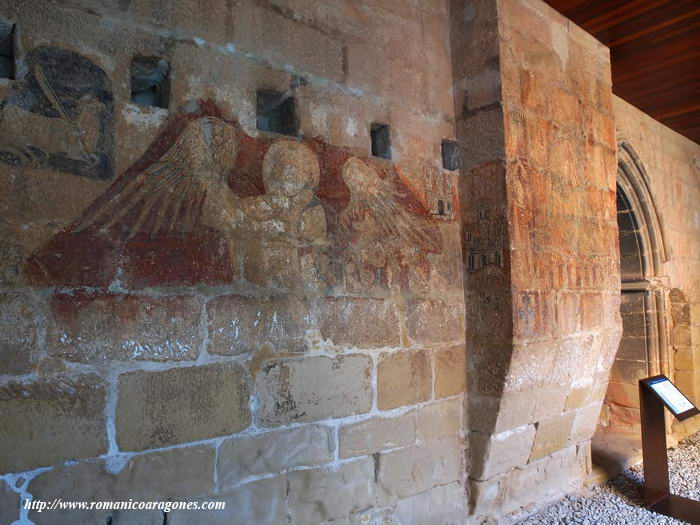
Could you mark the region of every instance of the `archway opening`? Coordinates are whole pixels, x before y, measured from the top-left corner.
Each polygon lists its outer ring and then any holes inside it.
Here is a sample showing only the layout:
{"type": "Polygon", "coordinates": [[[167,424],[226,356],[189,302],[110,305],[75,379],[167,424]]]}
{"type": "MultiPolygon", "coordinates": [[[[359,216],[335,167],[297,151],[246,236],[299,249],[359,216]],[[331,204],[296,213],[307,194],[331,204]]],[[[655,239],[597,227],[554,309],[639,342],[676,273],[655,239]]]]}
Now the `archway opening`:
{"type": "Polygon", "coordinates": [[[611,369],[609,382],[597,429],[592,441],[592,458],[597,476],[604,478],[618,474],[641,459],[641,446],[638,380],[659,373],[669,373],[663,280],[658,277],[664,253],[661,232],[646,181],[646,175],[633,150],[623,142],[618,151],[617,217],[619,232],[621,283],[621,303],[620,310],[623,326],[622,338],[611,369]]]}

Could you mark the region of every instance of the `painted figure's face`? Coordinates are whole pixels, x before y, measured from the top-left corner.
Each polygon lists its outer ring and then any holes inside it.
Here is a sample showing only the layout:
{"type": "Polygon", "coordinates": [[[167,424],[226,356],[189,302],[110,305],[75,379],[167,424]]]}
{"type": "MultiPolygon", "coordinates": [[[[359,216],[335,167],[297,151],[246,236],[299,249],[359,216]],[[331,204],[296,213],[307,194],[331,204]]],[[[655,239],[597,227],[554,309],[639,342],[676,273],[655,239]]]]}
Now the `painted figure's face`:
{"type": "Polygon", "coordinates": [[[308,147],[298,142],[283,140],[273,144],[268,151],[263,162],[263,181],[268,194],[293,197],[306,190],[314,191],[318,185],[320,174],[320,170],[317,158],[308,147]]]}
{"type": "Polygon", "coordinates": [[[238,142],[235,129],[229,124],[220,119],[213,117],[202,117],[190,123],[183,134],[179,148],[190,167],[200,172],[200,176],[206,176],[214,179],[218,182],[225,182],[227,175],[234,167],[238,151],[238,142]]]}
{"type": "Polygon", "coordinates": [[[353,195],[358,192],[369,193],[375,191],[376,185],[373,177],[377,177],[373,169],[364,162],[355,158],[351,158],[347,160],[342,169],[342,177],[353,195]]]}
{"type": "Polygon", "coordinates": [[[211,117],[206,117],[200,120],[200,126],[202,135],[205,142],[209,147],[212,157],[214,167],[221,175],[225,176],[234,166],[238,151],[238,143],[235,130],[231,125],[219,119],[211,117]]]}

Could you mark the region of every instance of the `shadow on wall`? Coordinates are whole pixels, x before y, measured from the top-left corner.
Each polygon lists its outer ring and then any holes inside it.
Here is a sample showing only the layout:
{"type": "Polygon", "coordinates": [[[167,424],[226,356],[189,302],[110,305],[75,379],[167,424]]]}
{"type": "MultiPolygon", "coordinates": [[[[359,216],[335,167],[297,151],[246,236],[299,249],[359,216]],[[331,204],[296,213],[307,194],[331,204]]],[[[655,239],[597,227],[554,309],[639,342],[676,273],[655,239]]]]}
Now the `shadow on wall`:
{"type": "Polygon", "coordinates": [[[127,170],[72,224],[31,257],[24,270],[32,284],[106,287],[113,283],[131,288],[166,285],[225,284],[243,281],[261,285],[293,282],[303,277],[304,282],[314,282],[321,288],[344,286],[348,291],[427,283],[431,271],[427,254],[442,252],[442,237],[421,199],[401,178],[397,168],[385,162],[354,157],[347,151],[329,145],[318,139],[306,140],[255,138],[246,135],[236,122],[226,120],[212,101],[201,101],[197,113],[182,112],[171,119],[140,160],[127,170]]]}

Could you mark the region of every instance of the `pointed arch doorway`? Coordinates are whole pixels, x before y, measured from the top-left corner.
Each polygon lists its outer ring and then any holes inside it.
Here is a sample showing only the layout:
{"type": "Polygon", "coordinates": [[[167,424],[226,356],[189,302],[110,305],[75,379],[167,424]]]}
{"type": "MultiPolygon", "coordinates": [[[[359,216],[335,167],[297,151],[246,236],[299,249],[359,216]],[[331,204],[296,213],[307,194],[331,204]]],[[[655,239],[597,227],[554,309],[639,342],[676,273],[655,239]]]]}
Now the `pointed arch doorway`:
{"type": "Polygon", "coordinates": [[[618,144],[617,203],[621,277],[621,315],[623,323],[623,334],[610,374],[610,379],[595,435],[592,441],[592,457],[598,477],[608,477],[621,472],[641,458],[641,448],[638,385],[638,379],[662,373],[672,378],[671,357],[669,351],[666,302],[668,293],[667,279],[662,276],[662,265],[667,259],[661,227],[649,188],[647,174],[633,148],[624,140],[618,144]]]}

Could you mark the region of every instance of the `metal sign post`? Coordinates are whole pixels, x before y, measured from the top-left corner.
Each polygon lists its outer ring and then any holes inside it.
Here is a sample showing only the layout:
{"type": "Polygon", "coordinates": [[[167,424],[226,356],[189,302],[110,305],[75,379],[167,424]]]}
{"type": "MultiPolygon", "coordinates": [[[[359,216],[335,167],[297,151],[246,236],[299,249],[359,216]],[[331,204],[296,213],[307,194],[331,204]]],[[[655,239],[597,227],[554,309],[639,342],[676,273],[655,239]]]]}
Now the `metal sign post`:
{"type": "Polygon", "coordinates": [[[700,411],[674,386],[666,376],[660,375],[640,380],[639,385],[644,476],[645,482],[645,500],[647,509],[671,517],[700,525],[700,502],[670,493],[664,410],[665,405],[679,421],[698,415],[700,411]]]}

